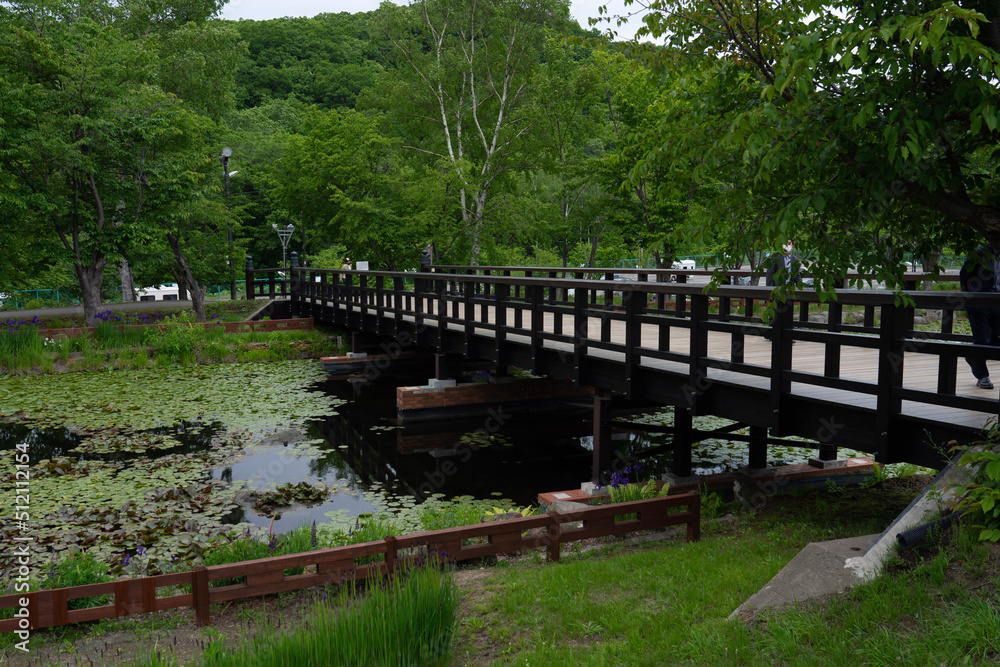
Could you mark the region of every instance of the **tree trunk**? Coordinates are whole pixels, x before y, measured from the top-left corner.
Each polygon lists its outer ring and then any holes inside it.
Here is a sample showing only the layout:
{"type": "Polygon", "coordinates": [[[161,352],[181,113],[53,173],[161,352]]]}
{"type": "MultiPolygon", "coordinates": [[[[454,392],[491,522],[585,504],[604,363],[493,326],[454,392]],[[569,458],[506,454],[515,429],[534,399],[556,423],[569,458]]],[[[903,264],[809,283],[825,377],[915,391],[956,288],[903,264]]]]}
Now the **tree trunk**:
{"type": "Polygon", "coordinates": [[[178,300],[183,301],[188,300],[188,292],[185,280],[182,273],[174,267],[171,272],[178,287],[178,300]]]}
{"type": "Polygon", "coordinates": [[[122,301],[126,303],[136,302],[134,282],[131,267],[126,259],[123,259],[119,265],[119,270],[121,285],[122,301]]]}
{"type": "Polygon", "coordinates": [[[96,326],[96,316],[102,304],[101,293],[103,281],[103,271],[107,260],[94,258],[89,265],[85,266],[79,262],[75,263],[75,269],[81,288],[81,298],[84,310],[84,324],[88,327],[96,326]]]}
{"type": "Polygon", "coordinates": [[[588,266],[592,268],[595,266],[596,254],[598,247],[600,235],[595,235],[591,237],[591,247],[589,259],[588,266]]]}
{"type": "MultiPolygon", "coordinates": [[[[936,264],[940,261],[942,254],[942,249],[938,249],[921,258],[921,264],[924,272],[931,272],[936,264]]],[[[933,280],[925,280],[921,282],[923,291],[931,291],[933,288],[933,280]]]]}
{"type": "Polygon", "coordinates": [[[179,274],[178,279],[179,292],[184,289],[189,292],[191,296],[193,310],[197,322],[206,322],[205,303],[205,295],[207,291],[207,286],[198,282],[193,275],[180,246],[180,239],[172,233],[167,233],[167,240],[173,252],[176,264],[175,274],[179,274]]]}

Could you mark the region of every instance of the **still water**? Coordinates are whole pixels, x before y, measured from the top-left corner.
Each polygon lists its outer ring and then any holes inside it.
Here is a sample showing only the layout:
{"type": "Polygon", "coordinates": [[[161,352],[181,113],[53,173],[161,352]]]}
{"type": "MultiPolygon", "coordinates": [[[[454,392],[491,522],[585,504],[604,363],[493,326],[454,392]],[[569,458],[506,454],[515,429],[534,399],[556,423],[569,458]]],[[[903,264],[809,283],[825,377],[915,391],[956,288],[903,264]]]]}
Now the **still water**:
{"type": "MultiPolygon", "coordinates": [[[[435,494],[445,497],[506,498],[521,506],[536,504],[538,493],[575,489],[591,478],[592,430],[590,406],[567,403],[560,412],[546,416],[493,413],[489,418],[455,419],[401,425],[396,418],[395,387],[424,383],[427,378],[395,378],[370,381],[331,379],[313,386],[344,401],[335,416],[309,422],[305,437],[314,449],[309,456],[288,455],[293,445],[276,445],[248,455],[232,465],[212,472],[213,479],[245,480],[249,487],[261,489],[271,483],[306,482],[335,490],[328,501],[315,506],[291,508],[274,521],[273,528],[279,533],[304,523],[328,521],[334,513],[348,518],[382,509],[400,497],[414,497],[419,501],[435,494]]],[[[664,433],[617,431],[612,434],[619,456],[641,461],[643,480],[669,472],[671,463],[670,436],[664,433]]],[[[693,460],[696,473],[722,472],[747,463],[747,450],[744,444],[707,440],[694,447],[693,460]]],[[[771,446],[768,460],[774,464],[805,461],[815,450],[771,446]]],[[[247,502],[234,519],[267,528],[272,518],[255,514],[247,502]]],[[[673,422],[669,410],[637,418],[651,424],[673,422]]],[[[731,422],[703,419],[695,426],[708,430],[731,422]]]]}
{"type": "MultiPolygon", "coordinates": [[[[332,400],[311,401],[299,393],[291,406],[337,404],[331,415],[297,420],[275,433],[258,434],[236,447],[234,456],[218,456],[217,443],[233,424],[190,420],[168,421],[166,407],[147,408],[151,423],[170,424],[163,427],[101,436],[96,427],[34,428],[18,423],[0,424],[0,453],[9,456],[17,443],[27,443],[33,462],[71,457],[56,474],[66,474],[67,486],[43,477],[31,483],[44,502],[34,510],[58,523],[62,503],[114,512],[126,498],[142,499],[146,489],[188,485],[203,480],[232,490],[233,506],[223,521],[282,532],[310,522],[352,524],[359,515],[412,505],[430,497],[506,498],[521,507],[535,504],[539,493],[575,489],[591,477],[592,444],[589,402],[564,404],[559,411],[542,417],[496,411],[486,418],[450,419],[401,425],[396,418],[395,387],[424,383],[427,377],[380,378],[372,381],[321,378],[308,389],[332,400]],[[326,501],[315,505],[274,506],[270,516],[257,512],[251,492],[300,481],[332,491],[326,501]],[[126,493],[134,483],[138,491],[126,493]]],[[[670,435],[655,432],[655,426],[673,422],[669,411],[629,417],[632,422],[644,422],[653,432],[618,430],[612,436],[620,457],[642,463],[642,471],[632,482],[658,477],[671,469],[670,435]]],[[[747,462],[745,445],[707,439],[695,446],[692,457],[697,473],[730,470],[747,462]]],[[[770,447],[768,460],[775,464],[803,461],[816,450],[770,447]]],[[[694,425],[705,432],[729,423],[701,417],[694,425]]],[[[208,374],[198,382],[219,383],[220,376],[208,374]]],[[[116,413],[93,420],[104,428],[116,413]]],[[[176,390],[190,395],[196,383],[176,390]]],[[[259,400],[249,412],[265,411],[259,400]]],[[[259,381],[266,384],[275,381],[269,376],[259,381]]],[[[146,380],[154,385],[159,375],[146,380]]]]}

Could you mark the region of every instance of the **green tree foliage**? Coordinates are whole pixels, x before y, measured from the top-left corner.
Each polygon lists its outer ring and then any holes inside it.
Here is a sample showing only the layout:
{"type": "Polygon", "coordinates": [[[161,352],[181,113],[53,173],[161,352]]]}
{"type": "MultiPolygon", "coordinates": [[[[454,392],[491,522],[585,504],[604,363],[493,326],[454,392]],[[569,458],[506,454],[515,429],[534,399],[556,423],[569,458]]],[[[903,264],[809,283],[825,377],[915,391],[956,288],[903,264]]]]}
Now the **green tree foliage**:
{"type": "Polygon", "coordinates": [[[374,85],[376,75],[383,70],[384,53],[372,39],[369,29],[372,14],[323,14],[311,19],[284,18],[258,22],[242,21],[232,24],[248,44],[249,56],[242,62],[237,75],[238,87],[237,96],[240,107],[256,107],[270,100],[292,99],[326,108],[354,108],[358,94],[374,85]]]}
{"type": "Polygon", "coordinates": [[[525,168],[523,150],[530,130],[526,112],[532,74],[538,63],[548,29],[568,24],[568,4],[562,0],[488,0],[470,3],[463,0],[422,0],[407,7],[395,7],[384,2],[381,9],[387,37],[392,42],[396,68],[384,87],[394,95],[391,99],[404,136],[404,145],[446,168],[469,244],[469,261],[477,265],[492,202],[490,196],[514,170],[525,168]]]}
{"type": "Polygon", "coordinates": [[[353,110],[333,111],[312,109],[306,117],[302,134],[289,136],[285,154],[276,163],[274,200],[288,215],[321,240],[320,245],[342,244],[351,257],[369,259],[373,268],[395,269],[412,266],[421,249],[431,238],[425,224],[425,218],[412,208],[411,202],[418,198],[408,192],[407,174],[400,162],[398,141],[384,135],[379,117],[370,117],[353,110]]]}
{"type": "Polygon", "coordinates": [[[0,140],[0,173],[18,225],[42,238],[58,240],[63,258],[74,266],[88,324],[99,309],[106,265],[151,242],[153,230],[167,209],[191,201],[192,159],[184,150],[200,150],[187,143],[195,120],[189,107],[213,114],[223,110],[235,59],[231,56],[213,57],[213,47],[235,47],[234,34],[202,23],[219,9],[215,2],[145,3],[64,2],[44,0],[0,6],[0,70],[5,72],[0,103],[4,132],[0,140]],[[220,98],[211,100],[204,87],[219,84],[220,98]],[[188,96],[193,102],[186,106],[180,95],[188,96]]]}
{"type": "MultiPolygon", "coordinates": [[[[744,2],[740,0],[653,0],[645,17],[648,34],[664,37],[671,49],[659,64],[669,68],[680,59],[696,59],[713,64],[734,83],[729,92],[746,103],[742,108],[716,96],[678,121],[690,135],[716,130],[706,169],[723,160],[726,152],[737,151],[753,175],[747,191],[768,214],[761,220],[764,243],[798,235],[816,250],[814,268],[826,276],[839,276],[850,265],[898,280],[903,249],[927,255],[947,243],[968,247],[978,235],[1000,244],[1000,210],[995,172],[984,166],[995,160],[1000,94],[995,84],[1000,71],[1000,8],[993,2],[970,0],[961,2],[878,0],[871,2],[744,2]]],[[[664,145],[650,152],[650,160],[674,160],[677,149],[664,145]]],[[[673,144],[683,151],[693,145],[690,141],[673,144]]]]}
{"type": "Polygon", "coordinates": [[[7,73],[2,98],[4,136],[0,157],[18,213],[16,223],[39,234],[58,238],[78,277],[87,320],[91,323],[99,307],[104,268],[109,256],[123,253],[136,226],[148,186],[144,179],[148,166],[142,159],[146,148],[164,140],[165,118],[177,102],[153,84],[156,60],[141,42],[125,39],[115,28],[75,13],[72,6],[57,3],[0,7],[0,68],[7,73]]]}

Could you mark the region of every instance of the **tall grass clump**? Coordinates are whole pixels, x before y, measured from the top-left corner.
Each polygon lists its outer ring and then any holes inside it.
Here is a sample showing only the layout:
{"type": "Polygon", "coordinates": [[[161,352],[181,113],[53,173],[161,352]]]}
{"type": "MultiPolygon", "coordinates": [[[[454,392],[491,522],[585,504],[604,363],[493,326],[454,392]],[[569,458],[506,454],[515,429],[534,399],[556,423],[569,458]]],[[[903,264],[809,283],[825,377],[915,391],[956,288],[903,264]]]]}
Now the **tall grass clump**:
{"type": "Polygon", "coordinates": [[[106,321],[98,321],[94,329],[93,336],[95,345],[103,349],[118,349],[140,347],[145,347],[150,331],[144,327],[128,327],[112,324],[106,321]]]}
{"type": "MultiPolygon", "coordinates": [[[[237,645],[209,644],[201,659],[189,664],[217,667],[271,667],[275,665],[293,665],[301,667],[378,665],[382,667],[443,666],[449,663],[452,639],[457,619],[458,595],[450,576],[433,563],[416,567],[363,590],[360,585],[344,586],[335,599],[335,603],[319,602],[304,619],[290,627],[268,626],[250,640],[237,645]]],[[[141,663],[145,667],[176,665],[176,661],[154,654],[141,663]]]]}
{"type": "Polygon", "coordinates": [[[12,370],[28,370],[32,367],[40,364],[43,357],[44,341],[38,334],[36,327],[23,327],[15,330],[0,333],[0,366],[12,370]]]}
{"type": "Polygon", "coordinates": [[[175,362],[183,365],[194,361],[194,351],[201,337],[202,331],[200,327],[196,328],[190,325],[177,325],[158,332],[154,342],[157,352],[157,363],[170,363],[175,362]]]}

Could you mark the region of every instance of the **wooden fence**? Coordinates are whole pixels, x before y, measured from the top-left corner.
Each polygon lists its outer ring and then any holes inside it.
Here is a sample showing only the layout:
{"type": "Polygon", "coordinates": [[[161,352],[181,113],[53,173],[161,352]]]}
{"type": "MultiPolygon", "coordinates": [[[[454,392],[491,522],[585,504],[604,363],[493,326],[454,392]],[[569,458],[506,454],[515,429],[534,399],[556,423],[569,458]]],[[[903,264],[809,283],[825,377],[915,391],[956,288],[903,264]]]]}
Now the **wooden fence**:
{"type": "MultiPolygon", "coordinates": [[[[227,333],[240,333],[303,330],[312,330],[314,326],[314,318],[310,317],[289,319],[252,321],[191,323],[190,326],[201,326],[206,329],[221,328],[227,333]]],[[[57,335],[63,335],[70,338],[94,334],[95,327],[71,327],[73,328],[39,329],[38,334],[45,337],[53,337],[57,335]]],[[[154,327],[159,330],[166,330],[172,327],[189,326],[188,324],[155,324],[143,325],[113,325],[122,331],[154,327]]]]}
{"type": "Polygon", "coordinates": [[[210,624],[210,604],[389,575],[401,564],[424,553],[433,553],[453,562],[544,546],[551,560],[559,561],[561,544],[578,540],[686,524],[688,542],[700,539],[700,498],[697,491],[657,498],[507,520],[413,534],[354,545],[208,567],[202,565],[190,571],[72,587],[0,596],[0,609],[14,609],[15,618],[0,621],[0,632],[22,631],[182,607],[194,607],[197,625],[210,624]],[[69,611],[68,600],[104,595],[113,596],[112,604],[69,611]],[[190,587],[191,592],[157,598],[157,588],[190,587]],[[245,583],[213,587],[210,582],[245,576],[245,583]],[[288,570],[309,569],[301,574],[288,574],[288,570]]]}

